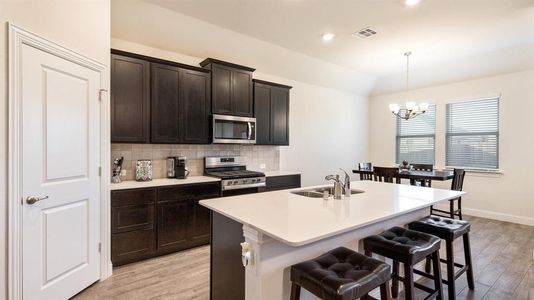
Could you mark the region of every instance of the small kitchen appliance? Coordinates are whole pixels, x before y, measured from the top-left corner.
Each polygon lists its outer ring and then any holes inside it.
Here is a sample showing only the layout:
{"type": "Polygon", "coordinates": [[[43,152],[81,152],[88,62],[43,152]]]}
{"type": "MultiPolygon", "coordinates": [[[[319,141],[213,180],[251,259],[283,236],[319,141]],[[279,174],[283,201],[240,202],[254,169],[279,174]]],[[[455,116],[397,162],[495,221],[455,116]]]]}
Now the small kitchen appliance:
{"type": "Polygon", "coordinates": [[[168,157],[166,161],[167,174],[167,178],[186,179],[189,174],[189,172],[187,168],[187,158],[185,157],[179,156],[181,157],[168,157]]]}

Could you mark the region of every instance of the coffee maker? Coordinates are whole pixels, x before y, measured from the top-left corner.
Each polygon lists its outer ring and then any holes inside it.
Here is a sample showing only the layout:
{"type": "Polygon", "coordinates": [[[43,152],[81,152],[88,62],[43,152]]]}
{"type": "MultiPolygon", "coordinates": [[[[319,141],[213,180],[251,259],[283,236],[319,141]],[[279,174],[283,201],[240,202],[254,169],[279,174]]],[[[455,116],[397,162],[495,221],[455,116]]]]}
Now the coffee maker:
{"type": "Polygon", "coordinates": [[[189,171],[187,169],[187,158],[185,157],[168,157],[167,160],[167,177],[169,178],[184,179],[189,175],[189,171]]]}

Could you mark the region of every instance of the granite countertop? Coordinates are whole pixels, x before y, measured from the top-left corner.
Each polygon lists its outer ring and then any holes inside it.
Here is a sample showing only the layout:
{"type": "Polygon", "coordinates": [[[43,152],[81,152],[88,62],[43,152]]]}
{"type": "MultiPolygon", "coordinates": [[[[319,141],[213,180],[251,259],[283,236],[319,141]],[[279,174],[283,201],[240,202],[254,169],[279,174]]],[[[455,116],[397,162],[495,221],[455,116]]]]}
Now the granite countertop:
{"type": "Polygon", "coordinates": [[[275,239],[292,246],[300,246],[386,220],[428,207],[439,202],[459,197],[466,193],[457,191],[369,181],[355,181],[351,183],[352,189],[357,189],[365,192],[340,200],[329,199],[325,201],[321,198],[311,198],[294,194],[287,190],[269,192],[204,200],[200,201],[201,205],[236,221],[254,228],[275,239]]]}

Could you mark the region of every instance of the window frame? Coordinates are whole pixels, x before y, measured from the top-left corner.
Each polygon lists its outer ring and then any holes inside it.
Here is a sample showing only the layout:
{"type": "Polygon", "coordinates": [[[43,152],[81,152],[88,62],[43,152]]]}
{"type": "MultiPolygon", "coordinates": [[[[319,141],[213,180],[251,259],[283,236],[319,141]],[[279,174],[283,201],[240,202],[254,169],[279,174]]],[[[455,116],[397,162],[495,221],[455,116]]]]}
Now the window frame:
{"type": "Polygon", "coordinates": [[[445,169],[451,170],[449,169],[459,168],[463,169],[467,171],[475,172],[488,173],[501,173],[500,164],[500,101],[500,97],[489,97],[480,99],[468,100],[453,102],[446,103],[445,126],[445,169]],[[454,136],[492,136],[494,135],[496,139],[496,164],[495,168],[463,166],[448,165],[449,159],[448,155],[450,146],[449,137],[454,136]],[[497,100],[497,132],[489,131],[477,132],[451,133],[449,129],[450,127],[450,116],[449,109],[450,105],[462,103],[475,102],[486,101],[489,100],[497,100]]]}
{"type": "MultiPolygon", "coordinates": [[[[399,126],[400,122],[407,121],[410,120],[401,120],[400,118],[396,120],[396,134],[395,138],[396,142],[395,149],[395,162],[400,165],[402,162],[400,159],[400,144],[402,138],[433,138],[433,153],[431,165],[435,165],[436,161],[436,136],[437,114],[437,104],[430,104],[430,107],[434,107],[434,127],[433,134],[427,134],[405,135],[399,135],[400,131],[399,126]]],[[[428,163],[426,162],[408,162],[411,163],[428,163]]],[[[424,114],[416,117],[424,116],[424,114]]]]}

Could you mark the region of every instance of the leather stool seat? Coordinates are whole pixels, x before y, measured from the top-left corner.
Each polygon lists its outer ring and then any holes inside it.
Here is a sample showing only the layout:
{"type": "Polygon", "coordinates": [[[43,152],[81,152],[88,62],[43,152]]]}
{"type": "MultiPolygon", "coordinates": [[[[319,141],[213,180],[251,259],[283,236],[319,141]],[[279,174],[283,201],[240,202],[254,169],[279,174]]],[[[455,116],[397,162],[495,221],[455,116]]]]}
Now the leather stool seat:
{"type": "Polygon", "coordinates": [[[427,217],[409,224],[410,229],[438,236],[442,239],[455,239],[461,236],[470,231],[470,224],[466,221],[447,218],[442,217],[438,216],[427,216],[427,217]]]}
{"type": "Polygon", "coordinates": [[[406,262],[410,261],[417,262],[422,260],[440,248],[440,240],[438,237],[428,234],[412,230],[405,229],[400,227],[393,227],[378,235],[370,236],[364,239],[364,248],[367,250],[380,255],[388,257],[401,262],[406,262]]]}
{"type": "Polygon", "coordinates": [[[322,299],[348,300],[356,299],[362,297],[372,290],[387,282],[391,277],[389,265],[383,262],[369,257],[344,247],[339,247],[313,259],[296,264],[291,267],[291,281],[295,284],[304,288],[318,297],[322,299]]]}

